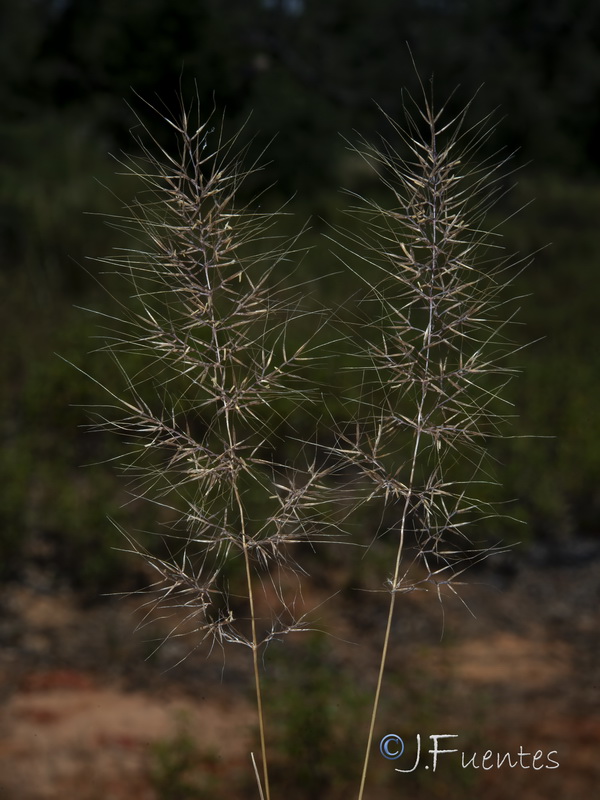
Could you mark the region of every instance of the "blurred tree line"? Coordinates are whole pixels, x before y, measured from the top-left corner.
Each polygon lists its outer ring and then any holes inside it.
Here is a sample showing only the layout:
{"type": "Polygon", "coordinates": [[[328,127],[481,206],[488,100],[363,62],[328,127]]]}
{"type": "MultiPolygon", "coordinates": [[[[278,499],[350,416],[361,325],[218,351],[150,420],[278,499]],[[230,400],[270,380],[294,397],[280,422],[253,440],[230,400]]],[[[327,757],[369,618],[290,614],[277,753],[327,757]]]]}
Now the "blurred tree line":
{"type": "MultiPolygon", "coordinates": [[[[377,105],[394,119],[401,119],[403,88],[418,95],[417,71],[425,79],[434,74],[436,98],[449,101],[449,115],[474,96],[473,119],[499,109],[501,120],[480,157],[516,152],[515,165],[524,165],[520,187],[509,190],[498,213],[508,215],[533,198],[538,200],[508,224],[508,246],[525,254],[544,248],[515,285],[524,295],[522,342],[544,336],[544,341],[515,357],[525,374],[514,385],[518,433],[551,434],[554,440],[516,439],[497,448],[503,477],[533,535],[555,543],[582,533],[596,536],[600,511],[600,427],[595,400],[600,388],[596,351],[597,223],[600,203],[600,4],[589,0],[231,0],[0,0],[0,274],[6,331],[2,344],[4,443],[0,464],[0,562],[5,574],[18,574],[23,553],[43,561],[51,556],[78,585],[95,587],[114,580],[116,563],[108,548],[115,540],[105,521],[107,512],[118,520],[133,514],[109,467],[83,472],[77,464],[110,458],[112,445],[78,431],[86,416],[76,405],[94,401],[94,389],[51,352],[84,366],[87,337],[94,324],[72,306],[106,302],[96,291],[93,274],[101,269],[84,259],[105,254],[120,238],[90,213],[117,214],[134,194],[111,155],[136,147],[130,135],[140,97],[175,111],[178,95],[198,95],[207,110],[225,111],[225,126],[260,149],[268,143],[267,165],[259,180],[281,197],[295,196],[292,206],[301,214],[335,218],[343,201],[336,187],[362,188],[369,183],[339,136],[352,140],[356,129],[369,140],[390,130],[377,105]]],[[[325,269],[308,257],[305,268],[309,276],[325,269]]]]}

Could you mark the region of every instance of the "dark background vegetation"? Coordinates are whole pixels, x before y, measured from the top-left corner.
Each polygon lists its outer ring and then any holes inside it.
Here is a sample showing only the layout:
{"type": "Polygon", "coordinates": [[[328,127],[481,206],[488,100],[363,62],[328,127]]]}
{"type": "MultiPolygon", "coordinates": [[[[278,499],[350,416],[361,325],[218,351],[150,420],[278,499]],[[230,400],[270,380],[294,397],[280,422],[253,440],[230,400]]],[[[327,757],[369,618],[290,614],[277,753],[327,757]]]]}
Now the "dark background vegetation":
{"type": "MultiPolygon", "coordinates": [[[[137,124],[131,105],[151,127],[156,120],[135,95],[176,110],[178,92],[189,98],[197,90],[205,110],[225,110],[226,126],[253,140],[256,153],[269,142],[267,165],[252,188],[271,187],[266,202],[292,198],[290,207],[302,222],[312,216],[311,244],[346,201],[339,186],[370,192],[369,178],[340,135],[353,142],[356,130],[369,140],[390,132],[376,104],[397,120],[401,114],[403,90],[418,91],[413,58],[423,79],[435,76],[435,96],[457,110],[475,94],[473,119],[494,110],[499,123],[486,152],[512,153],[518,187],[509,178],[498,216],[526,207],[504,227],[507,249],[536,258],[515,286],[524,296],[519,341],[543,340],[514,357],[523,374],[512,388],[518,434],[552,435],[552,439],[516,439],[496,448],[507,496],[516,499],[514,513],[530,524],[518,534],[547,553],[567,554],[583,536],[595,548],[600,507],[600,427],[597,403],[600,380],[596,357],[598,222],[600,207],[600,5],[592,1],[389,0],[195,0],[3,0],[0,30],[0,249],[4,334],[1,341],[3,446],[0,458],[0,567],[5,577],[21,575],[24,557],[52,558],[60,576],[93,596],[119,579],[124,561],[110,548],[118,538],[105,516],[129,523],[137,516],[111,466],[85,470],[80,465],[109,458],[119,447],[105,438],[91,436],[80,427],[88,420],[80,404],[98,402],[97,389],[54,353],[84,368],[96,322],[75,306],[106,307],[94,279],[102,268],[90,258],[107,254],[121,239],[97,214],[118,214],[139,188],[120,175],[114,156],[136,149],[129,130],[137,124]]],[[[336,268],[322,239],[318,251],[304,258],[301,277],[309,280],[336,268]]],[[[343,280],[325,282],[326,302],[340,302],[343,280]]]]}
{"type": "MultiPolygon", "coordinates": [[[[516,343],[538,342],[515,354],[512,365],[523,371],[509,389],[516,416],[513,433],[553,438],[516,438],[492,445],[512,514],[529,524],[519,529],[496,527],[492,535],[522,540],[524,556],[547,562],[583,559],[600,553],[600,430],[597,328],[600,196],[600,3],[591,0],[177,0],[0,0],[0,290],[4,330],[0,342],[2,445],[0,456],[0,573],[3,581],[74,587],[91,604],[104,592],[137,587],[136,564],[114,549],[123,543],[107,516],[130,529],[150,527],[149,512],[131,501],[110,459],[121,451],[121,443],[86,432],[87,406],[101,401],[98,388],[67,362],[86,371],[98,323],[79,308],[111,309],[110,299],[97,287],[102,265],[94,261],[125,241],[100,215],[120,214],[140,188],[119,173],[119,154],[135,151],[136,110],[159,138],[165,133],[140,98],[177,111],[179,94],[188,99],[198,93],[204,109],[224,112],[227,131],[239,130],[256,155],[269,144],[265,167],[250,187],[266,190],[263,203],[274,206],[287,199],[300,225],[311,219],[306,244],[320,244],[303,259],[297,279],[311,281],[338,269],[322,234],[347,202],[338,186],[368,194],[377,191],[363,165],[345,146],[360,134],[371,141],[391,130],[376,105],[400,120],[404,89],[419,94],[414,63],[426,83],[433,74],[435,96],[456,111],[474,96],[472,120],[493,112],[499,124],[481,156],[514,154],[505,194],[492,219],[507,217],[504,246],[532,263],[522,275],[515,269],[515,291],[523,297],[516,343]]],[[[338,305],[348,288],[334,276],[322,284],[320,301],[338,305]]]]}

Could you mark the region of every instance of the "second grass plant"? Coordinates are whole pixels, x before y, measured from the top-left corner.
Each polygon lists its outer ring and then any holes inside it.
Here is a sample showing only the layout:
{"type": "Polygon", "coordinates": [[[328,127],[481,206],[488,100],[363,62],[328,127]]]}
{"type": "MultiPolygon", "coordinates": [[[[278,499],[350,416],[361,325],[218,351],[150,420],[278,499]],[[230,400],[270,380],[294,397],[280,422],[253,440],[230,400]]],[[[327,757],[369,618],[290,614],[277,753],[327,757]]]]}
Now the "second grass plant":
{"type": "Polygon", "coordinates": [[[491,133],[485,121],[468,128],[467,109],[448,120],[445,108],[436,111],[424,92],[424,102],[407,106],[404,126],[390,121],[399,144],[396,149],[385,141],[380,149],[366,144],[360,154],[377,169],[391,202],[363,202],[354,212],[361,235],[346,233],[338,239],[352,255],[362,257],[369,289],[361,333],[366,339],[361,367],[362,399],[355,423],[340,436],[338,455],[356,476],[362,504],[379,503],[380,524],[372,538],[395,538],[395,556],[383,590],[389,593],[389,605],[359,794],[363,799],[398,596],[411,591],[433,591],[441,601],[444,594],[455,593],[459,577],[470,564],[487,556],[485,520],[496,514],[495,507],[481,500],[483,484],[493,483],[485,449],[490,437],[500,436],[507,406],[501,392],[511,374],[506,357],[515,350],[506,334],[511,315],[507,308],[506,288],[516,273],[515,266],[503,253],[497,234],[486,225],[486,218],[502,187],[498,165],[482,163],[480,151],[491,133]]]}

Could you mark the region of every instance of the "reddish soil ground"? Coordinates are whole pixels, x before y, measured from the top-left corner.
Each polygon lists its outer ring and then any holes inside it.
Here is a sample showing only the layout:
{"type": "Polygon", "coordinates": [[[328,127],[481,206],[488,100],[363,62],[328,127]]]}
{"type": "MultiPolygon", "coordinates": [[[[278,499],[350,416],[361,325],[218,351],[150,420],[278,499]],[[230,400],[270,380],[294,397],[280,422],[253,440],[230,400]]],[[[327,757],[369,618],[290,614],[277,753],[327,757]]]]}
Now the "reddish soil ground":
{"type": "MultiPolygon", "coordinates": [[[[86,607],[70,592],[30,586],[12,585],[4,588],[0,617],[0,799],[11,800],[178,800],[258,797],[248,753],[257,749],[249,656],[243,647],[209,655],[192,651],[190,639],[174,639],[155,649],[164,632],[158,619],[136,633],[136,601],[111,599],[86,607]]],[[[595,796],[600,780],[600,606],[600,562],[592,558],[570,566],[538,564],[525,557],[508,578],[489,568],[475,575],[461,595],[476,616],[458,602],[447,602],[442,610],[434,597],[414,593],[401,599],[387,674],[379,735],[393,732],[405,737],[408,752],[420,734],[423,754],[418,769],[409,775],[395,772],[397,762],[374,756],[369,798],[381,800],[403,797],[545,800],[552,796],[573,800],[595,796]],[[460,753],[441,755],[435,775],[430,767],[431,733],[458,735],[439,747],[454,747],[460,753]],[[515,766],[495,767],[496,756],[508,753],[516,765],[519,751],[532,753],[515,766]],[[463,768],[459,758],[462,751],[471,764],[463,768]],[[491,753],[484,770],[480,762],[488,749],[491,753]]],[[[324,651],[332,669],[331,691],[350,684],[365,694],[372,690],[384,621],[383,605],[369,595],[344,593],[319,608],[320,624],[334,634],[324,651]]],[[[356,787],[343,782],[360,759],[367,726],[362,706],[344,731],[335,730],[351,717],[336,716],[331,733],[347,744],[346,762],[332,767],[322,781],[321,800],[355,796],[356,787]]],[[[296,756],[274,746],[274,797],[316,797],[297,783],[288,788],[285,776],[300,775],[289,766],[296,756]]],[[[305,658],[301,638],[285,644],[295,659],[305,658]]],[[[306,600],[318,605],[331,590],[314,587],[306,600]]],[[[267,666],[266,687],[280,673],[267,666]]]]}

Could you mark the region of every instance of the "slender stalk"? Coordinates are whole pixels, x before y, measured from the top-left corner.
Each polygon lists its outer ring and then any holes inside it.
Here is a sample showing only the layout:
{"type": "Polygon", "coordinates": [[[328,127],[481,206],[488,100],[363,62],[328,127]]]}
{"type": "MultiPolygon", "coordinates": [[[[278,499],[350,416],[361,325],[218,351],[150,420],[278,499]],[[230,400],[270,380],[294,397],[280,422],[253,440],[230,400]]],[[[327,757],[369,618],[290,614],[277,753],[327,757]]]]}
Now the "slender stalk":
{"type": "MultiPolygon", "coordinates": [[[[397,592],[391,591],[387,619],[374,699],[370,720],[368,738],[364,756],[358,800],[362,800],[365,787],[375,726],[379,708],[379,704],[387,658],[396,603],[397,592]]],[[[411,469],[411,473],[408,492],[406,496],[399,533],[399,540],[393,577],[393,586],[397,586],[399,581],[401,564],[404,548],[406,522],[412,491],[415,468],[419,446],[420,433],[418,430],[416,438],[411,469]]]]}
{"type": "MultiPolygon", "coordinates": [[[[358,798],[358,800],[362,800],[365,786],[375,725],[379,706],[379,703],[388,651],[396,600],[396,593],[392,593],[389,606],[387,620],[375,694],[370,720],[368,736],[364,759],[358,798]]],[[[396,564],[395,579],[397,580],[399,572],[399,567],[401,558],[402,544],[399,548],[396,564]]]]}
{"type": "Polygon", "coordinates": [[[261,684],[258,657],[259,644],[256,627],[255,602],[247,535],[245,529],[245,515],[237,484],[234,489],[240,515],[245,571],[250,612],[251,626],[251,644],[255,690],[263,772],[264,788],[266,800],[270,800],[270,784],[269,780],[264,717],[261,684]]]}
{"type": "Polygon", "coordinates": [[[252,644],[253,666],[258,721],[264,784],[264,789],[266,800],[270,800],[270,786],[268,770],[268,763],[266,746],[265,727],[263,708],[260,674],[258,659],[258,653],[259,645],[256,630],[256,621],[254,609],[254,594],[252,586],[252,580],[248,550],[246,545],[244,551],[247,584],[250,607],[252,634],[252,644]]]}

